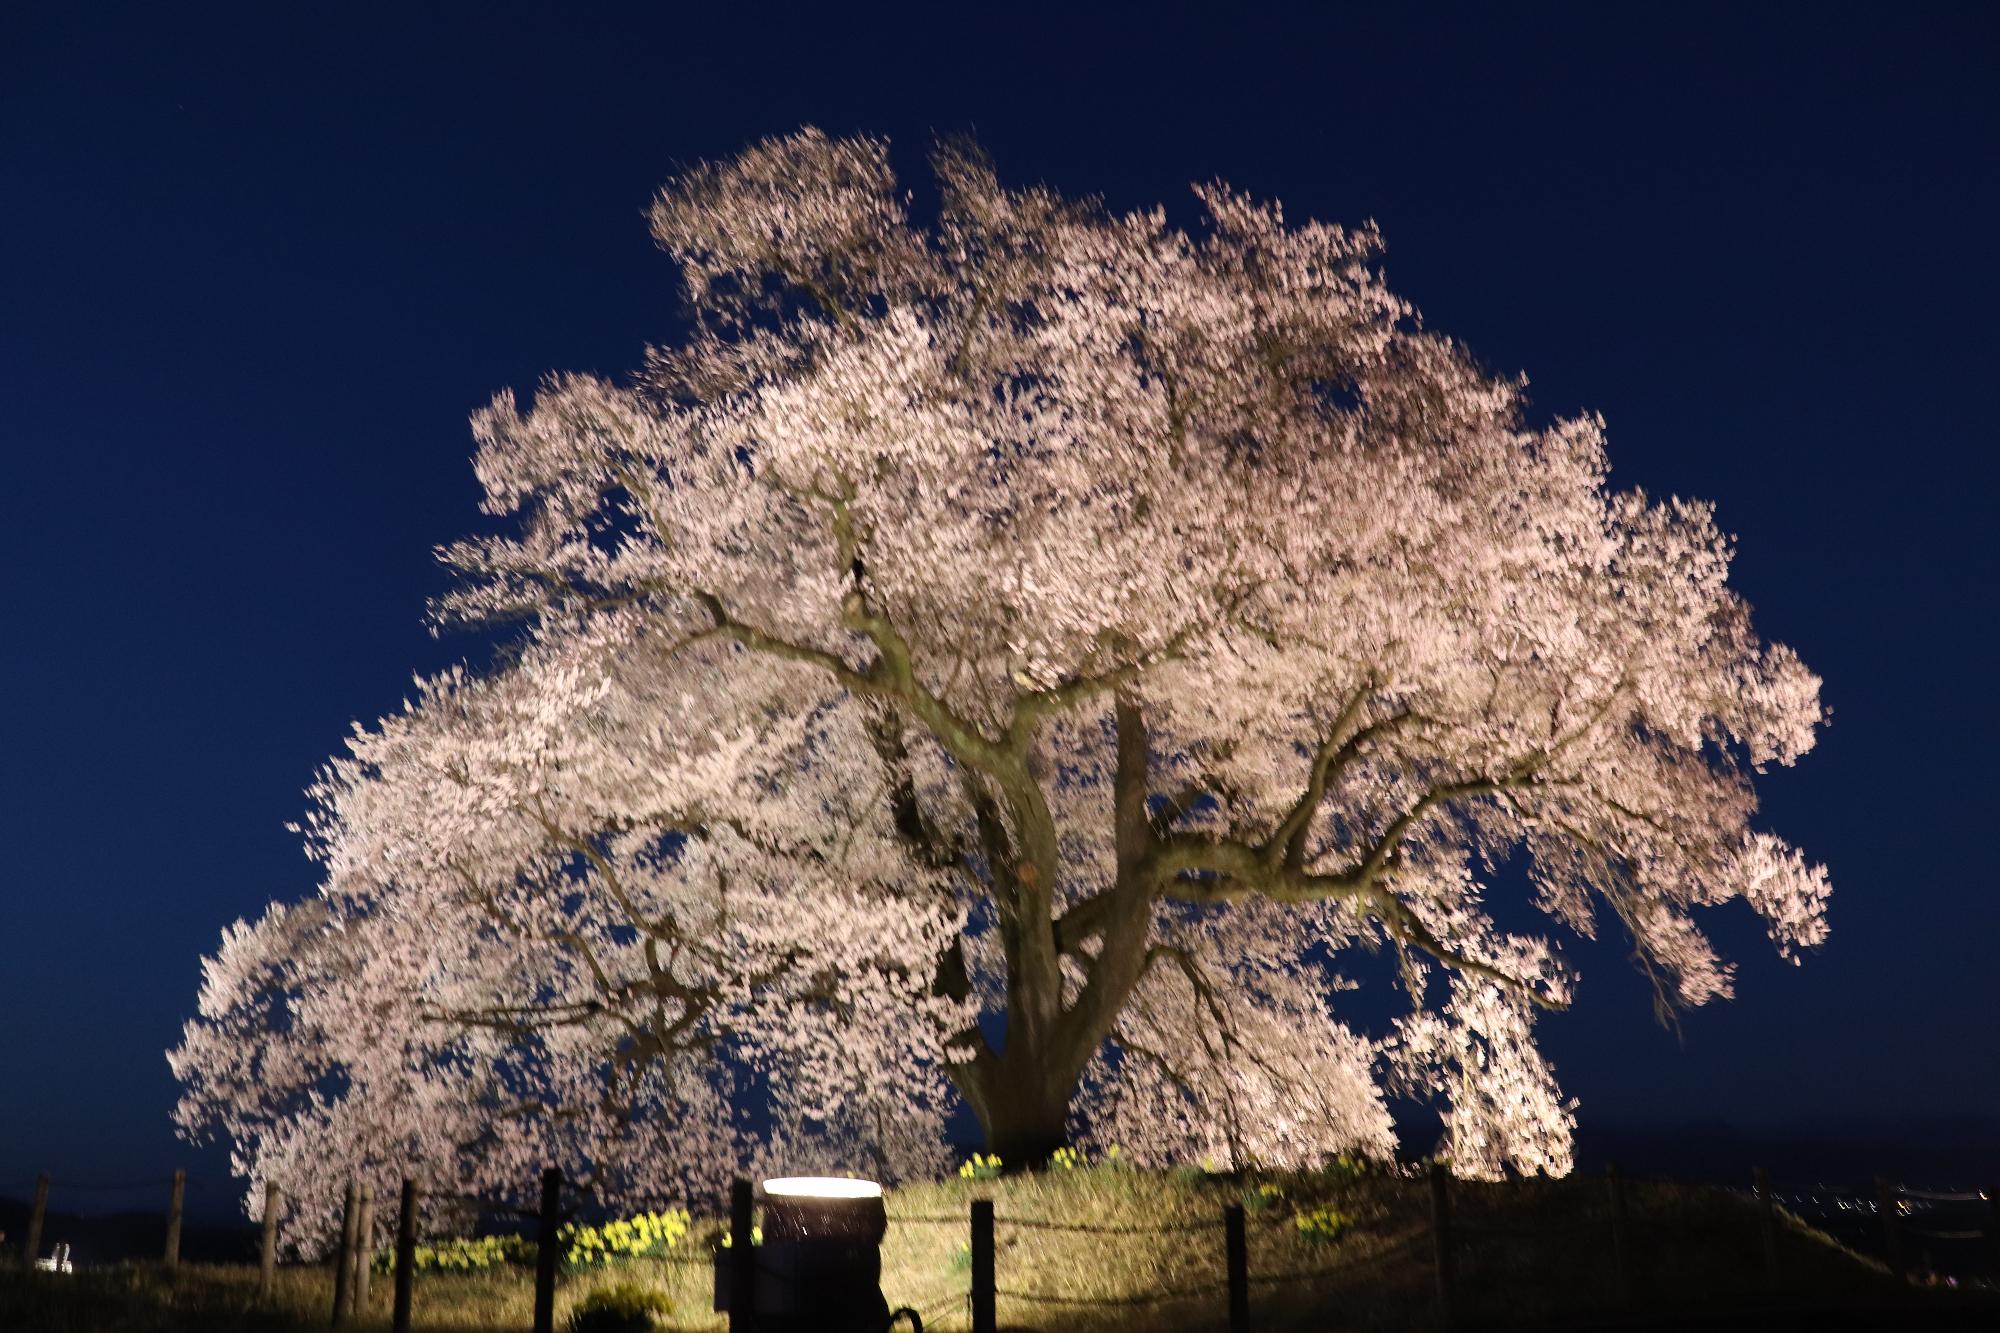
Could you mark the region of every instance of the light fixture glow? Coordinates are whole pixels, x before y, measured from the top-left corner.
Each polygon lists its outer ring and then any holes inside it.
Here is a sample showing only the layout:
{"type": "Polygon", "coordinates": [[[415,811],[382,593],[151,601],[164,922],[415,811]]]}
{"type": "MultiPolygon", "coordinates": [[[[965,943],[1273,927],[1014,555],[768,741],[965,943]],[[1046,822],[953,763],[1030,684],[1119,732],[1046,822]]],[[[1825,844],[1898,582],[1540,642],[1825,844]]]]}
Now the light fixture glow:
{"type": "Polygon", "coordinates": [[[787,1177],[764,1180],[763,1186],[766,1196],[825,1198],[879,1198],[882,1192],[880,1185],[872,1181],[834,1177],[787,1177]]]}

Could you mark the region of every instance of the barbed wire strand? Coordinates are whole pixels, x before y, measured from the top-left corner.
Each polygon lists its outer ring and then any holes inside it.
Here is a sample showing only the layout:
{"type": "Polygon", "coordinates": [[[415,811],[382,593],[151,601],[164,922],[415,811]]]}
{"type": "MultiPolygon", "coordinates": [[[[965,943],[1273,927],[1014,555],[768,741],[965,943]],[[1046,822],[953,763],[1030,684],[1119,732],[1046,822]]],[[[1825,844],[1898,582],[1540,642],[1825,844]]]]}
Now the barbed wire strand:
{"type": "Polygon", "coordinates": [[[1316,1268],[1284,1271],[1272,1273],[1251,1273],[1247,1280],[1252,1285],[1286,1282],[1306,1282],[1349,1273],[1358,1268],[1384,1260],[1429,1239],[1427,1232],[1409,1235],[1382,1248],[1352,1256],[1337,1263],[1316,1268]]]}
{"type": "Polygon", "coordinates": [[[994,1225],[1080,1234],[1143,1235],[1186,1233],[1221,1229],[1224,1224],[1221,1220],[1140,1226],[1064,1223],[1038,1219],[1027,1219],[996,1216],[994,1225]]]}
{"type": "MultiPolygon", "coordinates": [[[[422,1197],[437,1199],[464,1206],[470,1206],[483,1212],[509,1215],[524,1218],[540,1218],[540,1207],[526,1207],[511,1201],[490,1199],[482,1196],[434,1191],[425,1191],[422,1197]]],[[[573,1219],[574,1215],[570,1210],[559,1210],[559,1217],[565,1221],[573,1219]]]]}
{"type": "Polygon", "coordinates": [[[1601,1219],[1590,1219],[1571,1222],[1559,1222],[1536,1225],[1491,1225],[1479,1223],[1467,1223],[1453,1219],[1453,1231],[1473,1237],[1505,1236],[1526,1239],[1548,1238],[1572,1234],[1581,1231],[1606,1229],[1608,1222],[1601,1219]]]}
{"type": "MultiPolygon", "coordinates": [[[[174,1182],[172,1176],[120,1182],[77,1180],[65,1177],[49,1176],[48,1181],[51,1193],[58,1189],[88,1192],[118,1192],[170,1188],[174,1182]]],[[[190,1188],[205,1188],[190,1179],[186,1184],[190,1188]]]]}
{"type": "Polygon", "coordinates": [[[951,1311],[956,1307],[969,1306],[971,1296],[969,1291],[957,1293],[931,1305],[919,1312],[919,1316],[926,1327],[930,1327],[940,1314],[951,1311]]]}
{"type": "Polygon", "coordinates": [[[1066,1296],[1055,1293],[1027,1292],[996,1287],[995,1296],[1040,1304],[1097,1307],[1118,1307],[1160,1304],[1209,1296],[1228,1289],[1228,1283],[1224,1281],[1197,1286],[1124,1297],[1096,1297],[1066,1296]]]}
{"type": "Polygon", "coordinates": [[[1906,1225],[1905,1229],[1916,1235],[1939,1240],[1974,1240],[1985,1239],[1987,1235],[1985,1231],[1976,1229],[1970,1230],[1961,1230],[1941,1231],[1906,1225]]]}
{"type": "MultiPolygon", "coordinates": [[[[996,1295],[1038,1304],[1101,1307],[1139,1306],[1194,1299],[1228,1291],[1230,1283],[1225,1280],[1195,1286],[1122,1297],[1098,1297],[1070,1296],[1052,1292],[1033,1292],[996,1288],[996,1295]]],[[[1377,1263],[1426,1239],[1425,1233],[1412,1233],[1383,1247],[1332,1264],[1310,1269],[1299,1269],[1247,1275],[1249,1285],[1313,1281],[1348,1273],[1362,1266],[1377,1263]]]]}
{"type": "MultiPolygon", "coordinates": [[[[1042,1219],[995,1216],[995,1225],[1084,1234],[1141,1235],[1195,1232],[1221,1229],[1224,1224],[1221,1220],[1143,1226],[1082,1224],[1058,1222],[1042,1219]]],[[[945,1225],[969,1228],[969,1215],[889,1215],[889,1224],[945,1225]]]]}
{"type": "Polygon", "coordinates": [[[1936,1202],[1987,1202],[1987,1195],[1982,1192],[1954,1192],[1932,1191],[1903,1188],[1898,1191],[1903,1197],[1936,1202]]]}

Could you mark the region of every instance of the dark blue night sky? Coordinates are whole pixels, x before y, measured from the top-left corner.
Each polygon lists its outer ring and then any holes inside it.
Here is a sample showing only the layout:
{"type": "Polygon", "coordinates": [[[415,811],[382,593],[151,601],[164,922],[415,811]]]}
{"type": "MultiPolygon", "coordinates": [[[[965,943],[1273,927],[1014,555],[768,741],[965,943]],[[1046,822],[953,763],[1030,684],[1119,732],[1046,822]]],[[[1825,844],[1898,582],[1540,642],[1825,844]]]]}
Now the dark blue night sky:
{"type": "Polygon", "coordinates": [[[1186,182],[1220,175],[1303,216],[1382,224],[1390,283],[1497,369],[1527,371],[1538,411],[1607,415],[1617,484],[1712,498],[1742,546],[1736,577],[1770,633],[1824,674],[1835,719],[1818,752],[1764,783],[1769,822],[1834,869],[1833,941],[1801,971],[1779,962],[1739,907],[1719,931],[1741,966],[1740,999],[1662,1030],[1616,939],[1570,948],[1585,973],[1579,1012],[1547,1021],[1544,1038],[1587,1125],[2000,1112],[1994,969],[2000,889],[1991,861],[1996,803],[1996,395],[2000,374],[2000,11],[1984,5],[1425,7],[1093,11],[940,5],[864,18],[737,6],[727,27],[683,21],[672,7],[135,7],[47,5],[0,16],[0,709],[0,1195],[23,1192],[36,1169],[95,1179],[158,1175],[186,1160],[220,1200],[220,1161],[175,1144],[166,1062],[221,926],[314,884],[287,820],[349,724],[397,706],[411,676],[480,650],[425,631],[425,600],[444,585],[429,550],[476,523],[466,411],[552,367],[620,372],[676,332],[676,273],[651,246],[641,209],[673,168],[803,124],[889,134],[913,177],[932,131],[976,131],[1009,179],[1184,208],[1186,182]]]}

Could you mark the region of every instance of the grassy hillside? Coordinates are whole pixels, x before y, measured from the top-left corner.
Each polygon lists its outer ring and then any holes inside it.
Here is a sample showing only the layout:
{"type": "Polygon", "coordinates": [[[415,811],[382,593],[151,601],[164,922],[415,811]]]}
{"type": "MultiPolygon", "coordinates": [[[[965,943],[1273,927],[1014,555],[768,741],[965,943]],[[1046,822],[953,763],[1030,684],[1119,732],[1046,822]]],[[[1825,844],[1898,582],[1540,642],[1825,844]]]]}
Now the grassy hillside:
{"type": "MultiPolygon", "coordinates": [[[[1254,1322],[1262,1330],[1433,1328],[1437,1309],[1425,1183],[1387,1176],[1283,1175],[1249,1178],[1099,1169],[995,1180],[955,1180],[897,1190],[887,1201],[892,1224],[883,1249],[885,1295],[923,1312],[927,1329],[967,1329],[967,1206],[974,1197],[994,1198],[998,1220],[996,1265],[1002,1326],[1064,1331],[1213,1329],[1225,1319],[1223,1207],[1246,1203],[1254,1322]]],[[[1632,1309],[1658,1315],[1801,1305],[1863,1307],[1918,1300],[1878,1268],[1789,1219],[1779,1227],[1780,1290],[1768,1287],[1758,1209],[1746,1198],[1688,1186],[1631,1183],[1626,1188],[1632,1309]]],[[[1614,1316],[1624,1309],[1615,1275],[1608,1192],[1601,1178],[1488,1186],[1453,1183],[1453,1213],[1461,1230],[1454,1305],[1466,1327],[1529,1328],[1614,1316]]],[[[59,1277],[10,1273],[0,1278],[0,1327],[9,1331],[262,1330],[279,1333],[325,1326],[331,1288],[325,1269],[286,1269],[273,1302],[256,1307],[254,1268],[190,1266],[171,1276],[155,1268],[129,1266],[59,1277]]],[[[467,1275],[423,1274],[417,1286],[418,1326],[435,1330],[525,1329],[530,1321],[530,1279],[519,1269],[467,1275]]],[[[564,1279],[558,1318],[594,1287],[636,1280],[665,1291],[674,1302],[676,1330],[720,1330],[725,1323],[709,1312],[708,1227],[676,1259],[635,1261],[564,1279]]],[[[390,1284],[377,1278],[368,1312],[349,1327],[386,1328],[390,1284]]]]}

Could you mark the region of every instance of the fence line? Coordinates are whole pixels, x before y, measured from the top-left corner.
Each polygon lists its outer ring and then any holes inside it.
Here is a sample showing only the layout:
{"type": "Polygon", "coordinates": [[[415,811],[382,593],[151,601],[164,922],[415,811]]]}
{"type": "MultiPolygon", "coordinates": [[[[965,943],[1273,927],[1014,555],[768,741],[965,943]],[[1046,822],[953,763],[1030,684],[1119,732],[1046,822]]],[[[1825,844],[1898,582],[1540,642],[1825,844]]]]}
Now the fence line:
{"type": "Polygon", "coordinates": [[[1221,1220],[1142,1226],[1074,1224],[1044,1220],[996,1216],[996,1222],[1003,1225],[1022,1228],[1088,1234],[1129,1235],[1169,1234],[1215,1230],[1224,1227],[1225,1223],[1221,1220]]]}
{"type": "MultiPolygon", "coordinates": [[[[1231,1333],[1249,1329],[1249,1291],[1281,1284],[1308,1285],[1396,1257],[1428,1241],[1432,1252],[1438,1326],[1452,1328],[1458,1312],[1458,1256],[1495,1239],[1546,1240],[1588,1231],[1606,1233],[1614,1290],[1621,1306],[1634,1307],[1633,1274],[1644,1254],[1630,1245],[1633,1229],[1673,1226],[1673,1220],[1628,1208],[1632,1184],[1668,1183],[1606,1172],[1606,1216],[1495,1225],[1477,1216],[1457,1218],[1458,1192],[1440,1163],[1430,1171],[1430,1222],[1370,1251],[1318,1267],[1253,1274],[1248,1264],[1243,1205],[1230,1205],[1215,1219],[1146,1224],[1067,1222],[1045,1217],[996,1216],[990,1199],[974,1201],[968,1214],[888,1214],[890,1225],[969,1227],[972,1282],[918,1315],[929,1320],[956,1306],[969,1307],[974,1333],[994,1333],[998,1299],[1040,1306],[1110,1309],[1148,1307],[1227,1296],[1231,1333]],[[1004,1286],[997,1281],[995,1233],[1001,1227],[1076,1235],[1131,1237],[1225,1232],[1224,1279],[1115,1296],[1004,1286]]],[[[395,1281],[394,1328],[408,1330],[414,1301],[414,1256],[418,1201],[426,1198],[538,1224],[534,1315],[537,1333],[551,1333],[561,1236],[576,1214],[563,1208],[563,1173],[551,1167],[542,1174],[539,1208],[479,1194],[422,1190],[413,1179],[403,1179],[392,1264],[395,1281]]],[[[1907,1277],[1907,1243],[1988,1241],[2000,1259],[2000,1190],[1947,1191],[1904,1188],[1878,1177],[1874,1207],[1891,1270],[1907,1277]],[[1935,1227],[1918,1224],[1934,1205],[1979,1205],[1987,1205],[1986,1226],[1935,1227]]],[[[373,1250],[372,1188],[357,1180],[349,1186],[335,1255],[332,1321],[336,1325],[365,1311],[373,1250]]],[[[727,1263],[733,1310],[754,1311],[757,1274],[749,1182],[738,1180],[730,1195],[730,1250],[655,1256],[663,1264],[704,1269],[727,1263]]],[[[177,1261],[181,1195],[191,1182],[178,1170],[171,1176],[110,1183],[38,1175],[22,1259],[37,1259],[51,1188],[106,1192],[172,1187],[164,1259],[169,1267],[177,1261]]],[[[1782,1290],[1778,1198],[1765,1171],[1757,1170],[1751,1195],[1761,1236],[1765,1275],[1773,1295],[1782,1290]]],[[[276,1229],[285,1203],[278,1182],[266,1182],[259,1297],[271,1295],[276,1229]]]]}
{"type": "Polygon", "coordinates": [[[969,1307],[971,1296],[969,1288],[965,1293],[958,1293],[937,1302],[919,1312],[919,1319],[927,1326],[941,1314],[958,1306],[969,1307]]]}
{"type": "MultiPolygon", "coordinates": [[[[1053,1220],[996,1215],[996,1223],[1005,1226],[1085,1234],[1134,1235],[1185,1233],[1221,1229],[1226,1224],[1221,1220],[1215,1220],[1149,1225],[1090,1224],[1057,1222],[1053,1220]]],[[[966,1219],[961,1215],[892,1214],[886,1217],[890,1225],[906,1224],[921,1225],[964,1226],[966,1219]]]]}
{"type": "Polygon", "coordinates": [[[1902,1197],[1939,1202],[1989,1202],[1989,1194],[1984,1191],[1943,1192],[1919,1190],[1900,1186],[1899,1191],[1902,1197]]]}
{"type": "Polygon", "coordinates": [[[1022,1291],[995,1287],[995,1294],[1000,1297],[1034,1303],[1086,1307],[1131,1307],[1155,1305],[1210,1296],[1230,1290],[1230,1284],[1225,1280],[1189,1287],[1118,1297],[1067,1296],[1056,1293],[1022,1291]]]}
{"type": "MultiPolygon", "coordinates": [[[[145,1189],[167,1188],[173,1185],[176,1178],[172,1175],[123,1181],[109,1181],[79,1180],[64,1176],[44,1175],[36,1179],[45,1179],[53,1186],[58,1186],[63,1189],[87,1192],[134,1192],[145,1189]]],[[[199,1190],[208,1188],[199,1182],[190,1180],[187,1187],[199,1190]]]]}
{"type": "Polygon", "coordinates": [[[1464,1237],[1496,1236],[1517,1237],[1527,1234],[1538,1236],[1556,1236],[1579,1232],[1596,1232],[1605,1229],[1602,1221],[1587,1220],[1538,1224],[1525,1232],[1518,1226],[1455,1223],[1454,1229],[1457,1234],[1464,1237]]]}
{"type": "Polygon", "coordinates": [[[1335,1264],[1314,1268],[1262,1274],[1250,1274],[1247,1279],[1251,1285],[1269,1284],[1283,1282],[1311,1282],[1349,1273],[1358,1268],[1387,1259],[1405,1250],[1413,1248],[1428,1238],[1423,1232],[1414,1232],[1386,1246],[1335,1264]]]}

